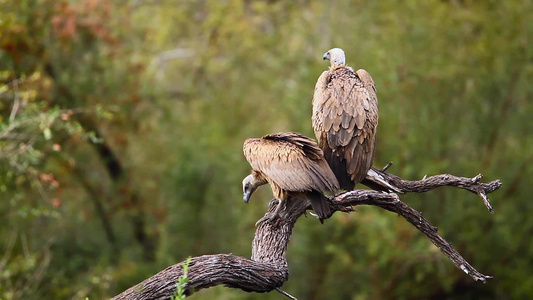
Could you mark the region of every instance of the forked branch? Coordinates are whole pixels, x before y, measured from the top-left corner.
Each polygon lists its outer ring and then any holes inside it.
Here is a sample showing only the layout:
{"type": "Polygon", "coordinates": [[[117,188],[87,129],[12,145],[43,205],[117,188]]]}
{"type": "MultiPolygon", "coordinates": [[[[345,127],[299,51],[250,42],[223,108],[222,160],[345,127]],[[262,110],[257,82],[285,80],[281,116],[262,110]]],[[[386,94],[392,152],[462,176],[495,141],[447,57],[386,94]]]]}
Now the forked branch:
{"type": "Polygon", "coordinates": [[[332,206],[340,209],[349,205],[371,205],[378,206],[389,211],[394,212],[400,215],[428,237],[434,245],[454,263],[456,267],[462,270],[469,275],[475,280],[484,282],[493,277],[482,274],[474,268],[453,248],[451,244],[438,234],[438,229],[430,224],[426,219],[422,217],[421,213],[415,210],[403,202],[394,194],[382,193],[385,195],[393,195],[397,197],[392,202],[385,197],[382,199],[377,199],[373,197],[367,201],[361,199],[360,195],[355,195],[355,191],[340,194],[332,200],[332,206]]]}
{"type": "Polygon", "coordinates": [[[424,176],[423,180],[418,180],[412,181],[403,179],[393,174],[384,172],[393,163],[389,163],[384,169],[380,169],[372,168],[369,172],[363,184],[367,185],[377,190],[389,191],[399,193],[407,193],[411,192],[420,193],[429,191],[441,186],[452,186],[467,190],[480,196],[488,210],[493,214],[493,208],[486,194],[496,191],[501,185],[501,181],[497,180],[487,183],[480,182],[484,175],[479,174],[472,178],[460,177],[448,174],[435,175],[428,177],[424,176]]]}
{"type": "MultiPolygon", "coordinates": [[[[199,256],[191,259],[188,270],[188,281],[185,294],[190,295],[199,290],[220,284],[248,292],[266,292],[279,289],[288,278],[288,264],[286,260],[286,251],[293,228],[298,218],[310,208],[310,203],[306,200],[291,198],[277,220],[264,219],[258,224],[252,245],[252,258],[250,259],[230,254],[220,254],[199,256]]],[[[492,213],[492,207],[486,195],[502,186],[499,180],[486,183],[480,183],[481,175],[471,178],[459,177],[447,174],[433,176],[417,181],[410,181],[378,169],[373,168],[363,183],[378,190],[356,190],[336,195],[330,202],[333,211],[350,212],[353,206],[362,205],[373,205],[399,214],[424,234],[460,269],[477,281],[486,282],[491,276],[483,275],[470,265],[437,231],[420,213],[401,201],[397,194],[382,191],[395,191],[396,193],[425,192],[441,186],[454,186],[479,194],[492,213]]],[[[177,280],[183,273],[183,262],[172,266],[121,293],[112,299],[167,299],[175,293],[177,280]]],[[[273,211],[277,204],[270,203],[269,212],[273,211]]]]}

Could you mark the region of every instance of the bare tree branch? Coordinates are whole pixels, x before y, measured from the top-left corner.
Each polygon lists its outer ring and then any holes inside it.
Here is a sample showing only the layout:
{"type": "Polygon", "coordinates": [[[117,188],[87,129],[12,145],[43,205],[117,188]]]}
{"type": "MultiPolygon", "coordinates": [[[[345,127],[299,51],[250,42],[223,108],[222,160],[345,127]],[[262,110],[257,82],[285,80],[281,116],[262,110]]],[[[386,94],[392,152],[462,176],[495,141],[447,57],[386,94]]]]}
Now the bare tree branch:
{"type": "Polygon", "coordinates": [[[356,194],[352,191],[336,196],[332,202],[332,206],[340,208],[350,205],[374,205],[398,214],[405,218],[409,222],[428,237],[435,246],[455,264],[455,266],[462,270],[469,275],[475,280],[484,282],[488,279],[492,278],[492,276],[483,275],[474,268],[453,248],[451,244],[438,234],[438,229],[430,224],[425,218],[423,218],[421,213],[415,210],[400,200],[396,194],[382,194],[387,195],[393,195],[397,197],[394,201],[388,200],[388,197],[384,196],[377,199],[371,194],[367,195],[369,199],[361,199],[361,195],[356,194]]]}
{"type": "Polygon", "coordinates": [[[386,191],[393,191],[399,193],[407,193],[411,192],[420,193],[429,191],[441,186],[452,186],[470,191],[479,195],[484,202],[488,210],[492,213],[493,209],[486,195],[496,190],[501,186],[501,182],[497,180],[487,183],[480,182],[484,175],[480,174],[472,178],[460,177],[448,174],[444,174],[427,177],[426,176],[421,180],[412,181],[403,179],[393,174],[387,173],[383,170],[372,168],[369,172],[366,178],[362,183],[375,189],[386,191]]]}
{"type": "Polygon", "coordinates": [[[12,110],[10,114],[9,121],[10,124],[14,122],[17,113],[20,105],[19,93],[18,84],[18,79],[14,79],[16,80],[13,80],[13,90],[14,90],[13,94],[14,102],[12,110]]]}
{"type": "MultiPolygon", "coordinates": [[[[220,254],[199,256],[191,259],[187,275],[189,280],[186,287],[186,294],[190,295],[199,290],[220,284],[248,292],[267,292],[279,289],[288,278],[288,264],[286,260],[286,251],[293,228],[298,218],[311,208],[310,204],[306,199],[290,198],[278,219],[272,220],[264,218],[259,221],[252,245],[252,258],[250,259],[230,254],[220,254]]],[[[352,206],[361,205],[373,205],[399,214],[424,234],[460,269],[477,281],[485,282],[492,276],[483,275],[474,268],[441,236],[437,232],[437,228],[431,225],[420,213],[401,201],[397,194],[373,190],[355,190],[336,195],[329,203],[333,211],[349,212],[353,210],[352,206]]],[[[417,181],[409,181],[381,170],[373,168],[373,176],[367,176],[366,183],[380,189],[399,191],[403,193],[412,192],[425,192],[441,186],[454,186],[479,194],[483,199],[491,211],[492,209],[485,195],[496,190],[502,185],[498,180],[487,183],[480,183],[481,175],[471,178],[459,177],[447,174],[433,176],[417,181]]],[[[112,299],[167,299],[175,293],[177,280],[183,273],[183,261],[166,269],[118,295],[112,299]]],[[[275,210],[276,204],[271,203],[267,215],[275,210]]]]}

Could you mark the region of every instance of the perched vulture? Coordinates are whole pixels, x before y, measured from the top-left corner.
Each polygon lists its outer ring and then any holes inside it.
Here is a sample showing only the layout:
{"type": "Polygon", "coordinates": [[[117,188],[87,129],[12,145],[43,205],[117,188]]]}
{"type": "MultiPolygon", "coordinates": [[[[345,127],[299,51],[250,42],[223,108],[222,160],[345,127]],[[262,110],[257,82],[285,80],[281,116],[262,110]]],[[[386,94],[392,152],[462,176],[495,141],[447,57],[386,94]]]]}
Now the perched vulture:
{"type": "Polygon", "coordinates": [[[339,188],[338,182],[323,156],[323,152],[312,139],[297,133],[279,133],[264,136],[260,138],[250,138],[245,141],[243,147],[244,154],[252,168],[252,172],[243,181],[243,199],[247,204],[253,192],[260,186],[269,183],[272,189],[274,197],[279,201],[272,219],[278,216],[282,206],[282,202],[292,197],[300,197],[309,199],[313,209],[321,220],[330,216],[331,212],[324,193],[335,193],[339,188]]]}
{"type": "Polygon", "coordinates": [[[374,83],[369,73],[362,69],[355,72],[345,64],[345,55],[343,50],[335,47],[324,54],[323,59],[331,62],[330,68],[322,73],[316,84],[313,99],[313,111],[312,120],[319,147],[323,150],[325,158],[340,183],[340,188],[346,190],[352,190],[356,183],[362,182],[372,165],[375,151],[376,133],[378,122],[378,102],[374,83]]]}

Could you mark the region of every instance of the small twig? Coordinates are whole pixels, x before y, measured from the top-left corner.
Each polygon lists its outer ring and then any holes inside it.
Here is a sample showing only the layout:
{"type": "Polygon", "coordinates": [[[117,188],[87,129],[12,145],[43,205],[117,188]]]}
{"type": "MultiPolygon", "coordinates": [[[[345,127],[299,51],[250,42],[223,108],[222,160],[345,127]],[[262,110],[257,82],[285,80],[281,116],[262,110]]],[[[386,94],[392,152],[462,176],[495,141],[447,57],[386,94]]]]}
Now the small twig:
{"type": "Polygon", "coordinates": [[[385,165],[381,170],[383,172],[384,172],[388,169],[393,165],[393,162],[391,161],[385,165]]]}
{"type": "MultiPolygon", "coordinates": [[[[383,191],[399,193],[403,193],[403,191],[395,186],[390,184],[387,179],[383,177],[380,173],[376,172],[377,169],[371,168],[368,172],[364,182],[363,183],[363,184],[368,185],[372,188],[377,189],[383,190],[383,191]],[[368,184],[368,181],[373,184],[371,185],[368,184]]],[[[384,172],[383,172],[382,174],[388,174],[384,172]]]]}
{"type": "Polygon", "coordinates": [[[483,175],[481,174],[480,174],[476,175],[476,176],[472,178],[472,182],[475,183],[479,182],[483,177],[483,175]]]}
{"type": "Polygon", "coordinates": [[[11,257],[11,253],[14,247],[18,232],[16,231],[18,230],[13,230],[10,235],[7,241],[7,244],[6,249],[1,260],[0,261],[0,270],[3,270],[5,266],[6,266],[8,261],[11,257]]]}
{"type": "Polygon", "coordinates": [[[494,213],[493,208],[489,200],[484,191],[478,191],[478,194],[482,199],[485,205],[489,211],[489,212],[493,214],[494,213]]]}
{"type": "Polygon", "coordinates": [[[286,296],[290,299],[293,300],[297,300],[297,298],[284,291],[279,288],[276,288],[275,290],[282,294],[286,296]]]}
{"type": "Polygon", "coordinates": [[[16,80],[13,80],[14,98],[14,102],[12,110],[10,114],[9,121],[11,123],[13,123],[15,120],[16,115],[20,105],[20,102],[18,94],[19,94],[18,85],[18,79],[14,79],[16,80]]]}

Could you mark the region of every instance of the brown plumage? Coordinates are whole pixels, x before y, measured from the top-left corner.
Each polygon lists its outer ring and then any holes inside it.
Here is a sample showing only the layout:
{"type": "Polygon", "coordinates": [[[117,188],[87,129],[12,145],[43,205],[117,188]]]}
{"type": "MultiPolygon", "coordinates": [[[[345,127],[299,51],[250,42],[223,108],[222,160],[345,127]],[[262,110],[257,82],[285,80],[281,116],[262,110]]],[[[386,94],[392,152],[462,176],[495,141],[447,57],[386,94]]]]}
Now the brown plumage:
{"type": "Polygon", "coordinates": [[[339,184],[333,173],[324,159],[322,151],[313,140],[298,133],[279,133],[264,136],[260,138],[252,138],[245,141],[243,147],[244,154],[252,168],[252,173],[243,180],[244,201],[247,202],[255,189],[261,185],[269,183],[272,189],[274,196],[279,202],[273,217],[278,215],[284,201],[291,197],[304,197],[310,200],[313,209],[321,220],[330,216],[331,211],[323,193],[335,193],[339,188],[339,184]]]}
{"type": "Polygon", "coordinates": [[[319,147],[323,150],[325,158],[338,179],[341,189],[352,190],[356,183],[362,182],[372,165],[375,151],[376,133],[378,122],[378,103],[375,85],[369,73],[362,69],[354,72],[352,68],[346,66],[344,52],[338,48],[334,48],[325,53],[323,58],[331,61],[330,69],[323,72],[316,83],[313,99],[313,126],[318,142],[319,147]]]}

